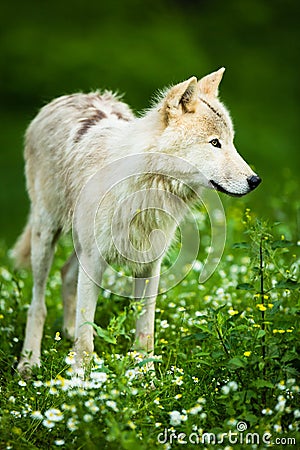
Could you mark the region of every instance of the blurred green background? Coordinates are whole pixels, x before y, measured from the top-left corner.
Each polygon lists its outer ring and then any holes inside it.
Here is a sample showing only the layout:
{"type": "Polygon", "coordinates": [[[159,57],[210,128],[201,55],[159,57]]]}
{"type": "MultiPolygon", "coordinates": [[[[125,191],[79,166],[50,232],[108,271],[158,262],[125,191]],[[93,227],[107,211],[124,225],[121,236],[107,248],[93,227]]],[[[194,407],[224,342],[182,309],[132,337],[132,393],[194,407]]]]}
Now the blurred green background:
{"type": "Polygon", "coordinates": [[[1,4],[0,114],[0,157],[1,169],[0,178],[1,226],[0,235],[9,246],[13,243],[25,222],[28,209],[28,203],[23,172],[22,144],[25,129],[40,107],[56,96],[80,90],[85,91],[98,88],[107,88],[125,93],[125,99],[137,111],[149,106],[151,97],[156,90],[194,75],[200,77],[222,66],[227,68],[221,88],[221,97],[232,113],[236,131],[236,146],[248,162],[252,164],[263,179],[263,183],[258,190],[244,199],[223,200],[243,207],[247,205],[259,213],[276,220],[297,221],[296,217],[288,217],[278,206],[277,199],[286,204],[297,201],[300,152],[298,140],[300,99],[299,90],[299,49],[300,45],[299,2],[290,0],[225,0],[167,0],[158,1],[152,0],[69,1],[7,0],[1,4]]]}

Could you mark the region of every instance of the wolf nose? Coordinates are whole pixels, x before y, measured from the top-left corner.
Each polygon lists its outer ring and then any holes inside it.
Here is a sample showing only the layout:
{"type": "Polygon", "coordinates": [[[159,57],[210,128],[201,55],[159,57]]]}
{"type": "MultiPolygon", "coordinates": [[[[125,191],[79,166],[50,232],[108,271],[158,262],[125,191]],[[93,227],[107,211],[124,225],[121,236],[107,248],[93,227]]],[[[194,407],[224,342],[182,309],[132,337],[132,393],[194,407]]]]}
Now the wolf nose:
{"type": "Polygon", "coordinates": [[[260,177],[256,175],[254,175],[252,176],[247,178],[247,181],[249,186],[251,190],[255,189],[261,182],[262,181],[260,177]]]}

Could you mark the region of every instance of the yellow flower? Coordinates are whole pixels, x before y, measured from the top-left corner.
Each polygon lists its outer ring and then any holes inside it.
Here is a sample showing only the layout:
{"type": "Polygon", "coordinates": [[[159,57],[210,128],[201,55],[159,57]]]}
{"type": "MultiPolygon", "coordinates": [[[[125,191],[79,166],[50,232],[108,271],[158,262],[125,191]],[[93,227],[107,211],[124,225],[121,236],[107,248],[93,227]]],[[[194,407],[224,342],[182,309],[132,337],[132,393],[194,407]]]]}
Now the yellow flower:
{"type": "Polygon", "coordinates": [[[232,316],[233,316],[239,313],[239,311],[231,309],[229,309],[228,312],[229,315],[232,316]]]}
{"type": "Polygon", "coordinates": [[[282,334],[285,333],[285,330],[281,329],[274,329],[273,332],[274,334],[278,333],[282,334]]]}
{"type": "Polygon", "coordinates": [[[261,311],[265,311],[268,309],[262,304],[256,304],[256,307],[261,311]]]}
{"type": "Polygon", "coordinates": [[[55,341],[60,341],[61,340],[60,333],[61,332],[56,332],[55,336],[54,340],[55,338],[55,341]]]}
{"type": "Polygon", "coordinates": [[[249,357],[250,356],[252,352],[250,351],[245,351],[244,354],[244,356],[249,357]]]}
{"type": "Polygon", "coordinates": [[[268,308],[272,309],[274,305],[272,303],[268,303],[267,307],[268,305],[268,308]]]}

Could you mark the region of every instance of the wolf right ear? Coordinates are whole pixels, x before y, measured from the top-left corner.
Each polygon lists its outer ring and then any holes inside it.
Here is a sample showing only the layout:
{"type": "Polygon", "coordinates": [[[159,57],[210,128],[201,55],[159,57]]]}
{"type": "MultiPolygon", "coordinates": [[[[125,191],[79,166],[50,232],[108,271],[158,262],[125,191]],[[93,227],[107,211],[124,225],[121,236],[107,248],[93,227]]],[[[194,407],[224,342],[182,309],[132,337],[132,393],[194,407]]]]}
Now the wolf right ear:
{"type": "Polygon", "coordinates": [[[196,104],[198,100],[198,92],[197,77],[193,77],[172,87],[167,93],[164,99],[161,111],[163,112],[166,123],[171,119],[186,113],[190,113],[194,112],[196,108],[196,104]]]}
{"type": "Polygon", "coordinates": [[[218,88],[223,76],[225,70],[224,66],[218,70],[200,79],[198,83],[199,88],[201,93],[211,97],[217,97],[218,95],[218,88]]]}

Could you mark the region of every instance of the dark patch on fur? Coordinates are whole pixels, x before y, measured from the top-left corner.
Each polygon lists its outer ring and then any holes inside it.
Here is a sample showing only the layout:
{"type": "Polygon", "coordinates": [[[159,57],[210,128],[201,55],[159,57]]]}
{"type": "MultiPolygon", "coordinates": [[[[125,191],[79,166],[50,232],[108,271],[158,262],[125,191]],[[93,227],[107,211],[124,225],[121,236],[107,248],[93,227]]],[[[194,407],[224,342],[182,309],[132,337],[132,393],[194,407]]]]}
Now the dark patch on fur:
{"type": "Polygon", "coordinates": [[[88,118],[81,121],[81,126],[77,132],[76,136],[74,140],[77,144],[79,142],[81,138],[85,135],[90,128],[96,124],[101,120],[105,118],[107,118],[107,116],[103,111],[97,110],[92,116],[88,118]]]}
{"type": "Polygon", "coordinates": [[[205,100],[202,98],[199,99],[210,108],[223,122],[226,126],[226,121],[225,123],[224,119],[220,113],[214,108],[205,100]]]}
{"type": "Polygon", "coordinates": [[[129,119],[121,114],[119,111],[112,111],[111,115],[112,114],[115,115],[120,120],[129,121],[129,119]]]}

